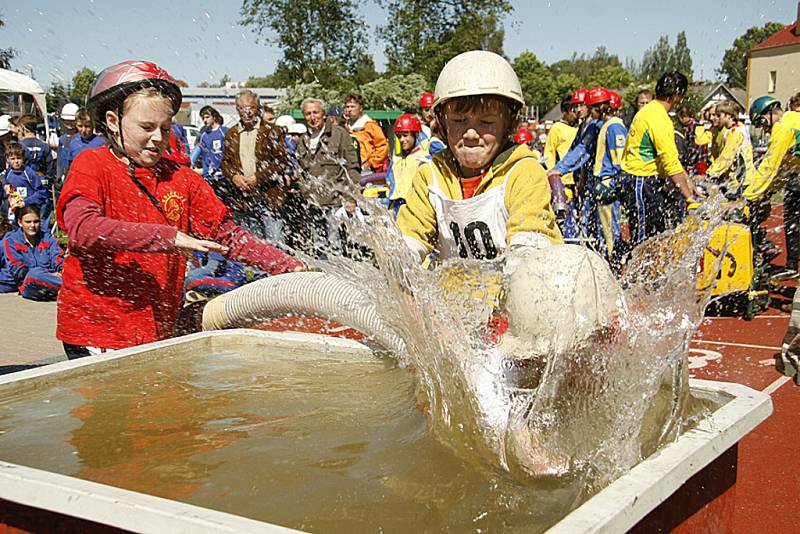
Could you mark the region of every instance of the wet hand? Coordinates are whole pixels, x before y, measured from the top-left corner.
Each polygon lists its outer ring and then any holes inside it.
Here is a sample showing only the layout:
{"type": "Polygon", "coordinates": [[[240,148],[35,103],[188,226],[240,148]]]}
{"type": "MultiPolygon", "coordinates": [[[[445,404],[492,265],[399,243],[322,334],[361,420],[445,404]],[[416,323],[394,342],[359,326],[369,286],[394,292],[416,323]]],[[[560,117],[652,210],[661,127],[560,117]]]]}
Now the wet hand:
{"type": "Polygon", "coordinates": [[[204,252],[218,252],[224,255],[228,253],[229,249],[227,247],[212,241],[197,239],[179,231],[176,236],[174,244],[175,249],[180,253],[188,257],[193,257],[193,251],[204,252]]]}

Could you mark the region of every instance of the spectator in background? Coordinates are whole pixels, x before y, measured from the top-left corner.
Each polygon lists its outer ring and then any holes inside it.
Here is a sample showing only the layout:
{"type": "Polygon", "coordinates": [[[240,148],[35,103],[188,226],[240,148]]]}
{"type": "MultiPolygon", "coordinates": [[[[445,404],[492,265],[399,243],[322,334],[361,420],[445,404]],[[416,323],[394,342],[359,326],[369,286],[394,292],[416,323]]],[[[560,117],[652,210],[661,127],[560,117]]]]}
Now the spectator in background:
{"type": "Polygon", "coordinates": [[[244,90],[237,97],[237,110],[241,119],[238,124],[230,128],[225,137],[222,160],[222,173],[232,184],[222,200],[231,208],[234,221],[255,235],[274,243],[283,243],[282,222],[277,215],[286,198],[284,174],[289,165],[289,160],[280,129],[260,119],[259,96],[252,91],[244,90]]]}
{"type": "Polygon", "coordinates": [[[89,113],[85,108],[77,110],[75,123],[78,135],[73,135],[68,146],[65,174],[78,155],[86,149],[99,147],[105,145],[105,138],[96,134],[94,130],[93,122],[89,113]]]}
{"type": "Polygon", "coordinates": [[[67,160],[70,142],[77,133],[75,124],[76,114],[79,109],[78,105],[70,102],[63,106],[60,115],[62,126],[64,131],[59,138],[57,150],[57,162],[55,179],[56,183],[62,182],[67,173],[67,160]]]}
{"type": "Polygon", "coordinates": [[[37,125],[37,120],[35,116],[31,115],[23,115],[16,120],[17,130],[17,138],[25,150],[26,164],[30,166],[42,179],[46,187],[49,185],[49,179],[55,176],[56,168],[56,163],[52,155],[51,149],[47,143],[37,138],[35,134],[37,125]]]}
{"type": "Polygon", "coordinates": [[[301,106],[309,132],[300,137],[296,153],[299,166],[303,172],[299,185],[305,199],[312,231],[310,237],[318,254],[330,245],[331,233],[331,216],[353,189],[359,187],[361,166],[356,149],[357,143],[345,129],[326,120],[324,102],[315,98],[306,98],[301,106]]]}
{"type": "Polygon", "coordinates": [[[18,143],[12,143],[7,147],[6,156],[9,166],[5,173],[3,181],[3,191],[4,203],[8,209],[8,220],[16,227],[16,211],[26,206],[34,206],[42,217],[47,228],[52,207],[50,192],[42,177],[36,172],[34,172],[33,167],[26,163],[24,147],[18,143]]]}
{"type": "Polygon", "coordinates": [[[354,93],[348,93],[345,97],[345,113],[348,120],[348,129],[356,138],[360,146],[361,170],[367,172],[378,172],[385,169],[388,153],[388,142],[380,126],[367,115],[363,113],[364,109],[364,100],[361,95],[354,93]]]}
{"type": "Polygon", "coordinates": [[[28,205],[17,210],[18,229],[6,235],[3,240],[3,249],[0,260],[0,293],[19,292],[23,298],[40,301],[51,301],[56,299],[62,284],[61,272],[63,257],[63,252],[54,237],[42,227],[42,222],[38,208],[28,205]]]}
{"type": "Polygon", "coordinates": [[[637,112],[643,108],[648,103],[653,100],[654,96],[653,92],[649,89],[642,89],[637,92],[633,107],[629,109],[623,120],[625,126],[629,129],[634,118],[637,112]]]}
{"type": "Polygon", "coordinates": [[[446,148],[442,140],[435,135],[436,127],[436,117],[432,110],[434,98],[432,93],[424,93],[421,97],[419,103],[419,116],[421,120],[422,131],[417,140],[419,146],[426,151],[432,156],[446,148]]]}
{"type": "Polygon", "coordinates": [[[275,124],[276,119],[276,115],[272,107],[264,102],[261,109],[261,120],[271,125],[275,124]]]}
{"type": "Polygon", "coordinates": [[[211,185],[217,195],[222,199],[226,194],[225,187],[227,183],[222,172],[222,161],[225,137],[228,131],[226,127],[222,125],[223,119],[217,110],[211,106],[204,106],[200,111],[200,116],[204,124],[204,130],[199,139],[196,150],[202,161],[202,174],[207,183],[211,185]]]}

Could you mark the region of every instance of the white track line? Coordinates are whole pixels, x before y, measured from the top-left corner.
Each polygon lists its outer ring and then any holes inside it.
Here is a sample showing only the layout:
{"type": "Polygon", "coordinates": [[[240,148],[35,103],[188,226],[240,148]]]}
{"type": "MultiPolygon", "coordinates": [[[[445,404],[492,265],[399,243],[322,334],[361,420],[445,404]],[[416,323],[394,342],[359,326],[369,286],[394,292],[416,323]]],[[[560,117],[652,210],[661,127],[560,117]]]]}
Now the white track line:
{"type": "Polygon", "coordinates": [[[714,345],[731,346],[749,348],[759,349],[780,351],[781,347],[759,345],[738,343],[728,342],[710,341],[704,340],[693,340],[690,342],[697,343],[710,344],[714,345]]]}
{"type": "Polygon", "coordinates": [[[786,383],[790,381],[793,378],[786,376],[782,376],[777,379],[761,391],[770,395],[771,395],[778,389],[786,383]]]}

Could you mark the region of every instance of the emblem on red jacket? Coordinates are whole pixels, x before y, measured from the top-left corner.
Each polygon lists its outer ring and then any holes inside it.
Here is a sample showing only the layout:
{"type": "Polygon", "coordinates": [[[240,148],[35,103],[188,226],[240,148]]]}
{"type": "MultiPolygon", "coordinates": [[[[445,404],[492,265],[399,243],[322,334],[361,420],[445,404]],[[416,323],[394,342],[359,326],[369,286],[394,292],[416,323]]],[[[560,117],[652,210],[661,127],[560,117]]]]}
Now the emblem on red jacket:
{"type": "Polygon", "coordinates": [[[185,197],[179,193],[175,192],[169,192],[162,198],[162,203],[165,215],[170,223],[177,225],[181,218],[186,201],[185,197]]]}

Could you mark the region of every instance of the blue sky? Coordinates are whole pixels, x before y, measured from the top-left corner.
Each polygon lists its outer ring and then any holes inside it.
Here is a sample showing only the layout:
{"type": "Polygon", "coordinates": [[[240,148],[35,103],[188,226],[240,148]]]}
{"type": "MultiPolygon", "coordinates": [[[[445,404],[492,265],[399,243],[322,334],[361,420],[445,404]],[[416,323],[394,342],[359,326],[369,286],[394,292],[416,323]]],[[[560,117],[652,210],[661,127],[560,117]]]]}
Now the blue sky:
{"type": "MultiPolygon", "coordinates": [[[[33,75],[45,88],[55,81],[69,81],[76,70],[84,66],[98,70],[124,59],[149,59],[162,65],[174,76],[195,84],[204,81],[217,81],[226,73],[234,80],[245,80],[248,76],[270,74],[281,54],[270,44],[257,42],[252,31],[237,24],[241,2],[230,0],[194,0],[186,2],[99,0],[28,1],[0,7],[6,26],[0,30],[0,47],[13,46],[20,51],[13,64],[16,69],[33,75]]],[[[796,18],[797,4],[795,0],[730,0],[726,1],[644,0],[512,0],[515,9],[505,20],[505,52],[511,59],[527,48],[548,63],[571,56],[573,52],[591,53],[602,44],[622,58],[630,57],[640,60],[644,51],[662,35],[668,35],[672,44],[678,31],[686,31],[693,59],[696,78],[715,79],[715,73],[725,49],[749,27],[771,21],[789,23],[796,18]]],[[[383,65],[382,44],[375,41],[375,27],[386,23],[386,14],[376,7],[367,7],[364,16],[371,29],[365,35],[379,68],[383,65]]]]}

